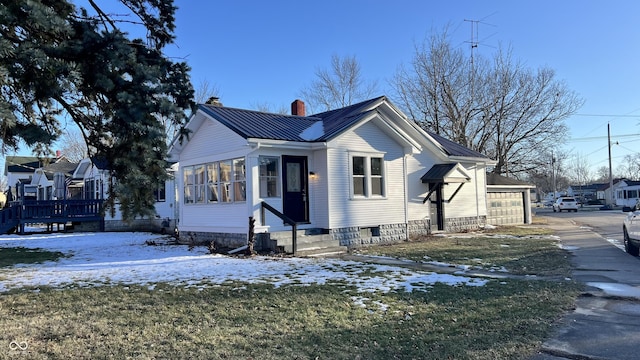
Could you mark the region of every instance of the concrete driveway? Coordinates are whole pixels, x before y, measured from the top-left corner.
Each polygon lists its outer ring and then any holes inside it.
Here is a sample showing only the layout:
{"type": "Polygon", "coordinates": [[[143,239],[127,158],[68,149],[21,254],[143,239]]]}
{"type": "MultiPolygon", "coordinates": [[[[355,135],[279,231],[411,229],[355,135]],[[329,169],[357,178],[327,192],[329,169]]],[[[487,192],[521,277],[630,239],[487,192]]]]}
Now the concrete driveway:
{"type": "Polygon", "coordinates": [[[638,347],[640,346],[640,260],[625,253],[609,241],[588,228],[579,226],[570,219],[547,216],[550,225],[561,239],[561,244],[572,253],[574,266],[573,278],[586,284],[586,292],[577,300],[576,309],[563,318],[553,336],[544,343],[540,353],[530,359],[535,360],[568,359],[640,359],[638,347]]]}

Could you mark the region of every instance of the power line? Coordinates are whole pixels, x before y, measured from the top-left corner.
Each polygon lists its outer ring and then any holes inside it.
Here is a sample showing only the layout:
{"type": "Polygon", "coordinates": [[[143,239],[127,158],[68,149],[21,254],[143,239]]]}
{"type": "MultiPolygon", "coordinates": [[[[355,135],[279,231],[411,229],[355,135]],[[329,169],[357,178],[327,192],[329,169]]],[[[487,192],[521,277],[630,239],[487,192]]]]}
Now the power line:
{"type": "MultiPolygon", "coordinates": [[[[570,138],[568,141],[572,142],[581,141],[603,140],[609,138],[606,136],[595,136],[597,137],[592,137],[574,138],[570,138]]],[[[639,137],[640,133],[637,134],[628,134],[616,135],[612,135],[611,138],[620,138],[639,137]]]]}
{"type": "Polygon", "coordinates": [[[632,118],[640,118],[640,115],[628,115],[614,114],[573,114],[573,116],[578,116],[597,117],[613,117],[632,118]]]}

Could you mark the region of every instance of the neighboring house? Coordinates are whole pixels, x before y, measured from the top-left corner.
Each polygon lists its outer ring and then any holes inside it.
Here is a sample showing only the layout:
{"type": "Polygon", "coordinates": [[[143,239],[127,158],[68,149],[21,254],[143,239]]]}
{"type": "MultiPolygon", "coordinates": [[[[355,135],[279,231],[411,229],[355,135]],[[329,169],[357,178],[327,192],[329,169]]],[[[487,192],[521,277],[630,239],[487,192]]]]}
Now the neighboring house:
{"type": "Polygon", "coordinates": [[[616,188],[620,185],[618,185],[621,181],[625,181],[627,179],[613,179],[613,191],[609,183],[604,184],[596,190],[596,195],[597,199],[602,200],[607,205],[615,205],[616,201],[615,199],[615,195],[616,188]]]}
{"type": "MultiPolygon", "coordinates": [[[[22,184],[30,184],[35,170],[43,167],[55,161],[55,158],[43,158],[28,156],[7,156],[5,159],[5,165],[4,174],[7,179],[7,185],[11,187],[12,196],[15,200],[17,194],[16,189],[17,185],[22,184]]],[[[36,192],[30,191],[29,196],[34,198],[37,196],[36,192]]]]}
{"type": "Polygon", "coordinates": [[[625,207],[632,207],[636,205],[640,200],[640,181],[635,181],[624,179],[614,184],[615,205],[625,207]]]}
{"type": "Polygon", "coordinates": [[[536,186],[525,182],[491,173],[487,175],[487,223],[493,225],[509,225],[532,224],[531,201],[531,192],[536,186]]]}
{"type": "Polygon", "coordinates": [[[63,200],[68,196],[67,187],[71,177],[78,164],[69,161],[63,157],[59,157],[56,161],[34,171],[32,176],[31,181],[27,186],[25,183],[25,193],[34,192],[37,200],[63,200]]]}
{"type": "MultiPolygon", "coordinates": [[[[176,226],[176,203],[174,174],[177,165],[168,166],[169,179],[155,189],[155,206],[156,216],[152,218],[141,218],[128,222],[124,221],[117,203],[113,217],[108,210],[105,214],[104,224],[107,231],[125,231],[129,230],[150,231],[173,231],[176,226]]],[[[107,199],[110,183],[110,172],[107,164],[104,160],[84,158],[78,165],[73,173],[70,187],[71,199],[107,199]]]]}
{"type": "Polygon", "coordinates": [[[177,139],[172,143],[170,154],[179,164],[177,187],[181,198],[179,230],[181,241],[214,242],[218,245],[232,247],[247,244],[250,217],[255,219],[255,233],[273,233],[292,229],[269,211],[261,212],[263,202],[298,223],[298,228],[310,233],[321,233],[344,246],[355,246],[377,242],[406,241],[410,236],[439,230],[447,231],[477,228],[487,222],[486,193],[486,166],[495,163],[488,157],[421,129],[401,112],[384,96],[343,108],[309,116],[305,116],[304,103],[299,100],[292,102],[292,116],[202,104],[186,125],[191,135],[182,142],[177,139]]]}
{"type": "Polygon", "coordinates": [[[585,203],[591,200],[598,200],[598,190],[602,188],[606,184],[598,183],[593,184],[579,185],[570,185],[567,191],[568,195],[575,197],[579,202],[585,203]]]}

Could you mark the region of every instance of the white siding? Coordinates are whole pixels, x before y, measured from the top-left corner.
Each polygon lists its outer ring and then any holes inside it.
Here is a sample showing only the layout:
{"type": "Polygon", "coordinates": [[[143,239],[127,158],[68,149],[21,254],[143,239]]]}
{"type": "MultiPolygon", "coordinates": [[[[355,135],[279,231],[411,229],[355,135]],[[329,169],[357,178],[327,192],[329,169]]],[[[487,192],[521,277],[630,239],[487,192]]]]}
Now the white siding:
{"type": "Polygon", "coordinates": [[[330,178],[328,206],[330,214],[330,228],[336,228],[358,226],[374,226],[382,224],[405,223],[404,202],[404,185],[403,164],[404,152],[403,147],[380,130],[375,124],[370,121],[354,130],[345,134],[331,142],[329,146],[328,159],[330,178]],[[352,154],[369,153],[373,156],[384,155],[384,179],[386,196],[383,198],[351,199],[351,180],[350,163],[352,154]]]}
{"type": "Polygon", "coordinates": [[[222,160],[246,155],[251,150],[244,139],[226,127],[215,121],[206,119],[199,129],[190,134],[191,137],[180,155],[180,165],[184,166],[201,163],[209,161],[222,160]]]}
{"type": "MultiPolygon", "coordinates": [[[[247,144],[246,140],[219,123],[210,119],[205,119],[201,126],[192,133],[191,137],[179,157],[180,167],[176,177],[178,188],[179,207],[180,211],[179,226],[180,231],[245,233],[248,228],[248,218],[251,214],[250,210],[251,204],[244,202],[225,204],[183,204],[183,167],[196,164],[203,164],[215,161],[244,157],[252,150],[247,144]]],[[[247,162],[247,187],[251,186],[249,167],[247,162]]]]}
{"type": "MultiPolygon", "coordinates": [[[[462,165],[470,176],[471,180],[463,185],[450,203],[445,203],[445,218],[456,218],[482,216],[486,216],[486,198],[485,181],[486,173],[483,167],[478,168],[477,173],[475,164],[462,163],[462,165]]],[[[445,186],[444,191],[444,198],[448,200],[458,187],[459,184],[450,184],[445,186]]]]}
{"type": "Polygon", "coordinates": [[[428,192],[428,184],[422,184],[421,177],[435,164],[433,159],[426,154],[416,154],[407,157],[407,168],[408,173],[407,177],[408,197],[408,221],[428,219],[430,217],[429,212],[430,203],[422,203],[428,192]]]}

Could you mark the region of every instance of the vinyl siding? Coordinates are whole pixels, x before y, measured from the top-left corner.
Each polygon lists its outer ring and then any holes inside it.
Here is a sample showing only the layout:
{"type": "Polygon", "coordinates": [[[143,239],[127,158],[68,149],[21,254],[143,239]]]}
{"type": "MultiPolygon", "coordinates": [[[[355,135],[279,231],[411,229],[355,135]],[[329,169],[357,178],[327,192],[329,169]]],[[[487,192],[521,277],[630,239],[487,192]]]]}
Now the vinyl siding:
{"type": "Polygon", "coordinates": [[[408,173],[407,177],[408,197],[408,220],[421,220],[429,218],[429,203],[422,203],[428,192],[428,184],[422,184],[421,177],[435,164],[434,160],[425,154],[415,154],[407,157],[407,165],[408,173]]]}
{"type": "MultiPolygon", "coordinates": [[[[189,141],[180,154],[180,169],[176,176],[178,183],[178,192],[180,212],[180,218],[179,227],[181,232],[189,231],[214,232],[235,232],[242,233],[247,231],[251,205],[247,202],[206,204],[184,204],[182,198],[184,189],[182,168],[186,166],[236,158],[245,157],[251,149],[243,138],[219,123],[207,118],[200,127],[192,133],[189,141]]],[[[253,185],[250,179],[249,164],[247,162],[247,195],[249,195],[249,187],[253,185]]]]}
{"type": "Polygon", "coordinates": [[[330,178],[328,205],[330,214],[330,228],[336,228],[358,226],[376,226],[382,224],[404,223],[404,187],[403,162],[404,152],[403,147],[379,129],[374,123],[370,121],[354,130],[346,133],[329,144],[328,159],[330,178]],[[384,159],[384,179],[386,196],[382,198],[355,199],[351,197],[351,158],[353,154],[358,155],[367,154],[375,157],[383,155],[384,159]]]}

